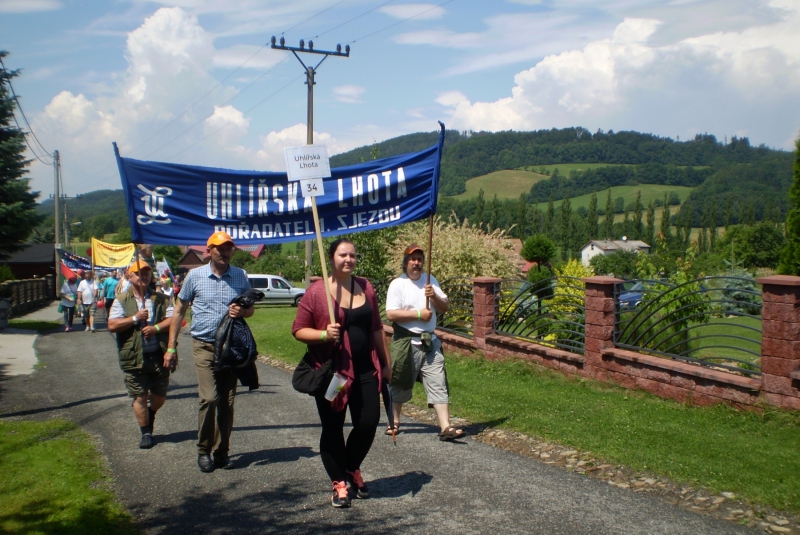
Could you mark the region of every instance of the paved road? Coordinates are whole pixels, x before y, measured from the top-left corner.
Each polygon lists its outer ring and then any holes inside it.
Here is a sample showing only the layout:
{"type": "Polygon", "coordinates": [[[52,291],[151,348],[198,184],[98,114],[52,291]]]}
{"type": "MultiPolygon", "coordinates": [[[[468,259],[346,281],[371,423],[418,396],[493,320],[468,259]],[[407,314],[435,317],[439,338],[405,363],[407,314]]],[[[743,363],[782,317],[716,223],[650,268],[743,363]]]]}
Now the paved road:
{"type": "Polygon", "coordinates": [[[386,532],[421,534],[447,532],[476,533],[607,534],[746,534],[754,531],[698,515],[647,496],[627,491],[468,439],[460,443],[439,443],[431,425],[405,420],[395,448],[388,437],[379,435],[362,469],[374,498],[354,501],[352,509],[337,510],[330,507],[329,484],[318,456],[319,425],[312,399],[292,390],[288,373],[259,362],[262,389],[237,395],[231,455],[239,468],[203,475],[196,466],[196,382],[187,338],[179,346],[181,364],[172,379],[169,397],[156,422],[156,447],[148,451],[138,449],[138,431],[116,362],[114,337],[104,331],[96,334],[60,332],[39,336],[34,345],[43,366],[31,374],[5,378],[0,383],[0,412],[3,418],[47,419],[61,416],[78,424],[95,437],[113,472],[116,492],[147,534],[202,533],[367,533],[386,532]]]}

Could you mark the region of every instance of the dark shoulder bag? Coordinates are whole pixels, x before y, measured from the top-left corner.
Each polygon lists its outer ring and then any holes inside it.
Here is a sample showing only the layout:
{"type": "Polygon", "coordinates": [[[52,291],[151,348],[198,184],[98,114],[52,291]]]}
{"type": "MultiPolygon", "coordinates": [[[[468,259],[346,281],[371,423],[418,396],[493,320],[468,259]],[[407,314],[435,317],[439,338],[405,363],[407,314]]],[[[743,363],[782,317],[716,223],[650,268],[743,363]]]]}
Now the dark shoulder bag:
{"type": "MultiPolygon", "coordinates": [[[[338,352],[341,346],[347,321],[347,313],[345,313],[345,320],[340,330],[340,340],[330,353],[330,357],[321,367],[314,369],[314,362],[307,348],[305,354],[295,369],[292,376],[292,386],[297,391],[315,397],[324,395],[334,375],[333,367],[334,361],[334,357],[338,352]]],[[[352,304],[354,285],[354,280],[351,276],[351,291],[350,306],[352,309],[352,304]]]]}

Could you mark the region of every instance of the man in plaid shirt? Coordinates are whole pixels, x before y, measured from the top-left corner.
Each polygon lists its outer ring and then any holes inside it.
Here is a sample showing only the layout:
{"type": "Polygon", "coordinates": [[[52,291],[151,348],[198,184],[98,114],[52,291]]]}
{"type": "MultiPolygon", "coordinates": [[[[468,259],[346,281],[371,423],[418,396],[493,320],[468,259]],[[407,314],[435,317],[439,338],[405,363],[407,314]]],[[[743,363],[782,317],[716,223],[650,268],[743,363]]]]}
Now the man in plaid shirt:
{"type": "Polygon", "coordinates": [[[253,315],[254,307],[244,308],[236,304],[227,305],[237,296],[251,288],[244,270],[230,265],[230,259],[236,249],[233,240],[227,233],[220,231],[211,235],[207,242],[207,251],[211,258],[209,263],[190,271],[183,283],[175,306],[165,360],[174,368],[177,362],[177,340],[187,307],[192,306],[191,335],[193,339],[193,354],[198,382],[199,408],[198,455],[198,466],[202,472],[212,472],[215,468],[230,469],[235,466],[228,454],[233,423],[234,401],[237,379],[232,371],[216,371],[212,369],[216,329],[222,317],[227,314],[232,318],[247,318],[253,315]]]}

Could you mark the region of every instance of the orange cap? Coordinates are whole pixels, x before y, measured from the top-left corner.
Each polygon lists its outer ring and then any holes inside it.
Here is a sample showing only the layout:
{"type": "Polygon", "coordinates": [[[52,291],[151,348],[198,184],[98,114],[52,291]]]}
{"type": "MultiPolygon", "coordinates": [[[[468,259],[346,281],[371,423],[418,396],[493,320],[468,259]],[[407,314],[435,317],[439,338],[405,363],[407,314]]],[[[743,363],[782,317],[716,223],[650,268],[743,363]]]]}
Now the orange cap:
{"type": "Polygon", "coordinates": [[[208,238],[207,245],[208,249],[213,246],[219,246],[229,242],[233,245],[235,245],[233,240],[229,234],[223,231],[217,231],[208,238]]]}
{"type": "Polygon", "coordinates": [[[415,244],[410,244],[405,250],[403,254],[407,256],[412,254],[417,251],[421,252],[424,256],[424,252],[423,250],[419,245],[415,244]]]}
{"type": "Polygon", "coordinates": [[[135,273],[137,274],[146,269],[152,271],[152,268],[143,260],[140,259],[131,264],[127,271],[128,275],[135,273]]]}

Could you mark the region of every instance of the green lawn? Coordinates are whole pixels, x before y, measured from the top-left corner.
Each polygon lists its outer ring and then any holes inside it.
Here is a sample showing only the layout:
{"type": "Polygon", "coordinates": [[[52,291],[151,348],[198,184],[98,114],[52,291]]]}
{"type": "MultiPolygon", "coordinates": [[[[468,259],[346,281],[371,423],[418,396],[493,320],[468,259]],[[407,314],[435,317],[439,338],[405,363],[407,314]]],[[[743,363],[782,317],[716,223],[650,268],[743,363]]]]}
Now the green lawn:
{"type": "Polygon", "coordinates": [[[10,534],[71,534],[78,535],[133,534],[138,533],[132,518],[116,500],[109,484],[107,471],[102,459],[90,437],[73,424],[58,418],[44,422],[14,421],[0,421],[0,497],[0,532],[10,534]]]}
{"type": "Polygon", "coordinates": [[[60,321],[39,321],[19,319],[10,319],[8,327],[13,328],[31,330],[39,332],[45,332],[60,328],[62,325],[60,321]]]}
{"type": "MultiPolygon", "coordinates": [[[[566,377],[554,371],[539,369],[520,361],[490,362],[478,357],[447,355],[453,414],[475,422],[514,430],[592,452],[600,458],[639,470],[667,476],[677,481],[703,485],[713,490],[734,492],[756,502],[800,514],[800,456],[796,453],[800,438],[800,414],[763,407],[761,412],[740,412],[726,406],[694,407],[588,380],[566,377]]],[[[304,353],[304,347],[292,338],[290,330],[296,309],[286,307],[282,309],[261,309],[249,320],[261,353],[296,364],[304,353]]],[[[418,384],[413,402],[419,406],[426,405],[418,384]]]]}
{"type": "Polygon", "coordinates": [[[716,358],[734,358],[755,363],[760,361],[760,356],[762,336],[760,331],[762,326],[761,320],[747,317],[736,317],[730,318],[723,317],[710,319],[709,323],[691,330],[692,336],[696,341],[699,351],[690,356],[703,359],[716,358]],[[759,353],[755,357],[751,352],[759,353]],[[758,329],[758,333],[750,329],[758,329]],[[732,338],[734,336],[742,338],[732,338]]]}

